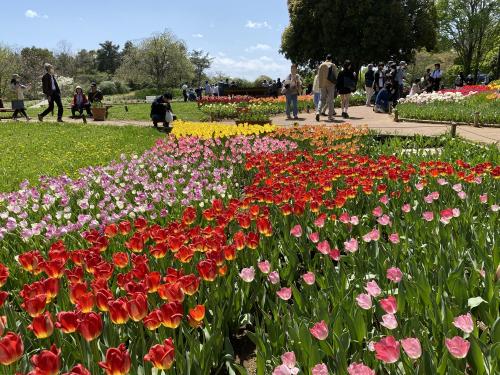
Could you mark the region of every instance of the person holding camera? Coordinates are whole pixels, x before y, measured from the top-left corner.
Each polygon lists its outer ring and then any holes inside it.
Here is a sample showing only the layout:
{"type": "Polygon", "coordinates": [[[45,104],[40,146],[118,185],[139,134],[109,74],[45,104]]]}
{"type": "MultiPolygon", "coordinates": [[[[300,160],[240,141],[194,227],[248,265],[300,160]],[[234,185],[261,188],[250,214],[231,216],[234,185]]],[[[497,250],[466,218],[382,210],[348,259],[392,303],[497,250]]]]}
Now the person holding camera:
{"type": "Polygon", "coordinates": [[[296,64],[291,65],[291,73],[284,82],[284,86],[282,92],[286,97],[286,114],[288,120],[292,119],[291,114],[293,111],[293,118],[298,120],[298,96],[302,91],[302,83],[300,77],[297,72],[298,69],[296,64]]]}

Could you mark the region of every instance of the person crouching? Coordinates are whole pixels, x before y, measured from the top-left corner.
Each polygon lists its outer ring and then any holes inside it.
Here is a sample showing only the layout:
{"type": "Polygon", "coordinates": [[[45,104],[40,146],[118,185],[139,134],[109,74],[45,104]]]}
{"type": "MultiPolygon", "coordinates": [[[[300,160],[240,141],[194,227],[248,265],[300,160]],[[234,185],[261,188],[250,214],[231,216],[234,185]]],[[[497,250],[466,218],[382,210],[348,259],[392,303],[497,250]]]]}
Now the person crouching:
{"type": "Polygon", "coordinates": [[[165,93],[165,94],[156,98],[153,102],[151,106],[151,112],[150,116],[153,122],[154,128],[158,128],[158,124],[162,123],[168,133],[171,129],[170,124],[177,118],[172,112],[171,104],[172,96],[170,93],[165,93]]]}
{"type": "Polygon", "coordinates": [[[76,117],[76,113],[78,110],[80,117],[85,109],[87,115],[91,116],[91,113],[90,104],[81,87],[77,86],[75,90],[75,94],[74,94],[72,103],[71,104],[72,118],[76,117]]]}

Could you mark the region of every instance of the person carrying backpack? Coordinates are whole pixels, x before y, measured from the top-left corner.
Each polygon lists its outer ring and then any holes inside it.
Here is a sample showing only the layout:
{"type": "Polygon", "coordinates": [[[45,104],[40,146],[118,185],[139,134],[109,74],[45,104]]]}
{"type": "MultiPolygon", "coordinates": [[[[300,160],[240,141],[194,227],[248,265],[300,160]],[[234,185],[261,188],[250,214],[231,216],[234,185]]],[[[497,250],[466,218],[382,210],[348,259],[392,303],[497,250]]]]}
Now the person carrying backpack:
{"type": "Polygon", "coordinates": [[[320,101],[316,113],[316,121],[320,121],[320,114],[325,115],[324,114],[328,106],[328,119],[333,122],[333,117],[336,113],[334,107],[334,97],[335,87],[337,80],[337,67],[333,64],[332,59],[332,55],[328,54],[325,61],[320,65],[318,73],[318,79],[320,91],[320,101]]]}

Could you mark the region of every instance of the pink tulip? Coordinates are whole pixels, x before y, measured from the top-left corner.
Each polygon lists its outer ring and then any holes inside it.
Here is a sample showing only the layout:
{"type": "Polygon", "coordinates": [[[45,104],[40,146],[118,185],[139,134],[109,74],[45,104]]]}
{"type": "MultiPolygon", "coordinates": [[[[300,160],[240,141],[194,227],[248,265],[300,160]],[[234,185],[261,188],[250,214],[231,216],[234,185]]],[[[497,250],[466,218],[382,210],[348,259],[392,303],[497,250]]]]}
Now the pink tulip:
{"type": "Polygon", "coordinates": [[[381,294],[381,290],[376,281],[373,280],[366,283],[365,289],[369,295],[370,295],[373,297],[377,297],[381,294]]]}
{"type": "Polygon", "coordinates": [[[404,213],[409,213],[411,211],[411,207],[410,204],[407,203],[403,205],[401,209],[404,213]]]}
{"type": "Polygon", "coordinates": [[[435,191],[431,193],[430,192],[430,196],[431,196],[433,200],[438,200],[440,195],[439,192],[435,191]]]}
{"type": "Polygon", "coordinates": [[[462,338],[458,336],[456,336],[451,339],[446,338],[445,341],[446,346],[451,355],[456,358],[464,358],[466,357],[470,347],[470,343],[462,338]]]}
{"type": "Polygon", "coordinates": [[[261,272],[265,274],[267,274],[270,272],[271,266],[270,262],[266,260],[259,262],[258,263],[258,267],[261,272]]]}
{"type": "Polygon", "coordinates": [[[470,313],[465,314],[467,315],[462,315],[455,318],[453,322],[453,325],[461,330],[466,333],[469,334],[474,330],[474,323],[473,321],[470,313]]]}
{"type": "Polygon", "coordinates": [[[346,224],[350,223],[350,216],[347,212],[343,212],[339,217],[338,220],[344,224],[346,224]]]}
{"type": "Polygon", "coordinates": [[[312,272],[308,272],[304,274],[303,273],[302,277],[305,283],[309,285],[313,285],[315,282],[315,274],[312,272]]]}
{"type": "Polygon", "coordinates": [[[363,308],[361,309],[369,310],[372,306],[372,301],[370,296],[371,295],[362,293],[363,294],[359,294],[356,298],[356,301],[359,307],[363,308]]]}
{"type": "Polygon", "coordinates": [[[391,221],[389,216],[385,214],[383,215],[377,219],[377,221],[380,225],[384,226],[391,225],[391,221]]]}
{"type": "Polygon", "coordinates": [[[439,178],[438,180],[437,178],[437,183],[442,186],[447,185],[448,183],[445,179],[441,178],[439,178]]]}
{"type": "Polygon", "coordinates": [[[491,208],[490,206],[492,212],[498,212],[500,209],[500,205],[494,204],[492,206],[491,204],[491,208]]]}
{"type": "Polygon", "coordinates": [[[362,363],[352,363],[348,368],[347,370],[349,375],[375,375],[375,371],[370,368],[362,363]]]}
{"type": "Polygon", "coordinates": [[[459,183],[454,185],[453,184],[452,188],[456,193],[457,191],[457,193],[462,191],[462,185],[459,183]]]}
{"type": "Polygon", "coordinates": [[[392,314],[386,314],[382,316],[382,322],[380,322],[380,324],[388,329],[392,330],[398,327],[398,323],[396,317],[392,314]]]}
{"type": "Polygon", "coordinates": [[[351,238],[351,239],[345,242],[344,243],[345,251],[348,252],[353,253],[357,251],[358,249],[358,242],[355,238],[351,238]]]}
{"type": "Polygon", "coordinates": [[[308,236],[310,240],[314,243],[318,243],[319,241],[319,234],[318,232],[314,232],[314,233],[309,234],[309,236],[308,236]]]}
{"type": "Polygon", "coordinates": [[[453,217],[457,218],[458,217],[460,216],[460,209],[458,208],[453,208],[452,211],[453,217]]]}
{"type": "Polygon", "coordinates": [[[330,246],[327,240],[324,240],[317,244],[317,248],[319,252],[326,255],[327,254],[330,252],[330,246]]]}
{"type": "Polygon", "coordinates": [[[350,223],[351,224],[355,226],[359,224],[359,220],[358,216],[351,216],[350,223]]]}
{"type": "Polygon", "coordinates": [[[372,231],[363,236],[363,239],[365,242],[378,241],[380,237],[380,233],[379,230],[375,229],[372,230],[372,231]]]}
{"type": "Polygon", "coordinates": [[[480,202],[484,204],[485,203],[487,203],[488,199],[488,194],[486,193],[481,195],[480,196],[480,202]]]}
{"type": "Polygon", "coordinates": [[[387,275],[386,275],[388,279],[396,283],[400,282],[402,278],[403,275],[400,269],[396,267],[392,267],[387,270],[387,275]]]}
{"type": "Polygon", "coordinates": [[[386,313],[391,314],[395,314],[397,311],[397,301],[395,297],[391,295],[391,296],[381,300],[379,302],[381,307],[386,313]]]}
{"type": "Polygon", "coordinates": [[[378,342],[374,344],[376,354],[376,358],[386,363],[394,363],[399,359],[400,355],[400,346],[399,342],[395,340],[394,336],[387,336],[378,342]]]}
{"type": "Polygon", "coordinates": [[[340,253],[339,249],[334,249],[329,252],[329,254],[330,258],[335,261],[339,261],[340,259],[340,253]]]}
{"type": "Polygon", "coordinates": [[[285,301],[289,300],[290,299],[292,295],[292,291],[291,288],[288,288],[284,287],[275,293],[279,296],[278,297],[285,301]]]}
{"type": "Polygon", "coordinates": [[[254,267],[251,267],[247,268],[243,268],[240,272],[240,274],[239,274],[242,280],[246,282],[251,282],[254,280],[255,276],[255,271],[254,267]]]}
{"type": "Polygon", "coordinates": [[[428,194],[430,195],[428,195],[424,197],[424,201],[429,204],[433,203],[433,199],[434,200],[432,195],[428,194]]]}
{"type": "Polygon", "coordinates": [[[467,195],[464,191],[461,191],[457,194],[459,198],[463,200],[466,199],[467,195]]]}
{"type": "Polygon", "coordinates": [[[328,375],[329,373],[329,371],[326,365],[322,363],[314,366],[311,370],[312,375],[328,375]]]}
{"type": "Polygon", "coordinates": [[[295,352],[286,352],[281,356],[282,364],[283,364],[287,366],[288,368],[292,368],[295,367],[296,363],[296,357],[294,353],[295,352]]]}
{"type": "Polygon", "coordinates": [[[423,190],[424,186],[424,184],[419,182],[420,183],[418,183],[415,185],[416,189],[420,191],[423,190]]]}
{"type": "Polygon", "coordinates": [[[440,211],[440,220],[444,225],[448,224],[453,217],[453,213],[452,209],[448,209],[450,208],[440,211]]]}
{"type": "Polygon", "coordinates": [[[397,233],[393,233],[389,235],[389,241],[394,244],[398,244],[400,241],[399,234],[397,233]]]}
{"type": "Polygon", "coordinates": [[[421,355],[422,353],[420,341],[416,338],[406,338],[401,340],[401,343],[404,350],[408,356],[412,359],[418,359],[421,355]]]}
{"type": "Polygon", "coordinates": [[[316,339],[321,340],[325,340],[328,336],[328,327],[324,320],[322,320],[314,325],[311,329],[310,327],[310,332],[316,339]]]}
{"type": "Polygon", "coordinates": [[[383,195],[379,200],[379,202],[380,202],[386,205],[389,203],[389,197],[387,195],[383,195]]]}
{"type": "Polygon", "coordinates": [[[315,226],[319,228],[323,228],[327,216],[325,214],[321,214],[315,219],[314,224],[315,226]]]}
{"type": "Polygon", "coordinates": [[[383,212],[383,209],[379,206],[378,206],[372,210],[372,214],[376,217],[378,218],[378,217],[382,216],[383,212]]]}
{"type": "Polygon", "coordinates": [[[296,224],[290,231],[290,234],[295,237],[297,238],[301,237],[303,232],[300,224],[296,224]]]}
{"type": "Polygon", "coordinates": [[[272,374],[273,375],[293,375],[298,374],[299,370],[299,368],[295,367],[291,369],[286,366],[287,365],[282,364],[275,368],[272,374]]]}
{"type": "Polygon", "coordinates": [[[274,285],[275,284],[277,284],[280,280],[279,273],[276,271],[272,271],[274,272],[269,273],[268,278],[269,282],[274,285]]]}
{"type": "Polygon", "coordinates": [[[427,212],[423,212],[422,216],[424,220],[428,221],[429,222],[433,220],[434,219],[434,215],[433,212],[429,211],[425,211],[427,212]]]}

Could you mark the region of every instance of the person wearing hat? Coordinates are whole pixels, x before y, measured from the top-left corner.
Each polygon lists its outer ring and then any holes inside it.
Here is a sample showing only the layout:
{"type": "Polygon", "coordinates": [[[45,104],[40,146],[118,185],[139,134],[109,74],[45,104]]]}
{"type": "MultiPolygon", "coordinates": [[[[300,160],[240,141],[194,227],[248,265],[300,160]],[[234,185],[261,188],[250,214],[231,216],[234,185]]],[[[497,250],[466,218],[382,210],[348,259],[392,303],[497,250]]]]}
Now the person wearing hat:
{"type": "Polygon", "coordinates": [[[176,119],[176,117],[172,112],[171,101],[173,97],[171,93],[166,93],[161,96],[157,97],[153,102],[151,106],[151,111],[150,116],[153,122],[154,129],[158,127],[158,123],[162,123],[167,131],[168,133],[171,130],[170,123],[176,119]]]}
{"type": "Polygon", "coordinates": [[[15,94],[15,98],[12,102],[12,108],[14,109],[13,118],[15,120],[17,120],[17,115],[20,113],[25,117],[28,122],[31,118],[27,115],[25,106],[24,105],[24,91],[30,88],[30,85],[25,85],[20,82],[20,76],[17,74],[13,74],[12,79],[10,83],[11,87],[15,94]]]}
{"type": "Polygon", "coordinates": [[[72,103],[71,104],[72,118],[76,117],[76,112],[78,111],[80,115],[81,116],[84,110],[85,110],[88,116],[91,116],[90,105],[90,104],[81,87],[77,86],[75,90],[75,94],[74,94],[72,103]]]}
{"type": "Polygon", "coordinates": [[[97,86],[96,82],[92,82],[91,85],[90,90],[88,94],[88,98],[90,103],[92,104],[95,102],[101,102],[103,99],[103,95],[101,91],[97,88],[97,86]]]}
{"type": "Polygon", "coordinates": [[[42,78],[42,92],[46,95],[48,102],[48,107],[45,111],[38,115],[38,119],[41,123],[44,117],[49,113],[53,112],[54,108],[54,103],[57,104],[58,109],[57,118],[57,122],[63,122],[62,118],[63,114],[63,107],[61,99],[61,92],[56,79],[54,75],[54,70],[52,65],[47,62],[44,66],[46,73],[42,78]]]}

